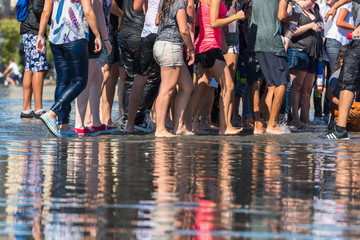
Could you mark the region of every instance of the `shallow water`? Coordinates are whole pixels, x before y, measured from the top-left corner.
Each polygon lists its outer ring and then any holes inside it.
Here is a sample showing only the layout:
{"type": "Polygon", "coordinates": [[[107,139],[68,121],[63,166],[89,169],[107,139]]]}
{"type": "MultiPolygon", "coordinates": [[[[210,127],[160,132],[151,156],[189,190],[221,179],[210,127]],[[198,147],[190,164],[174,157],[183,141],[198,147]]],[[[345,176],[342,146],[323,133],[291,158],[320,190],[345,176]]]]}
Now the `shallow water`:
{"type": "MultiPolygon", "coordinates": [[[[317,138],[325,128],[317,128],[314,133],[294,133],[281,136],[238,136],[234,137],[212,136],[197,136],[168,139],[155,139],[153,135],[108,135],[80,138],[53,138],[38,120],[24,120],[19,118],[22,102],[22,90],[18,87],[0,87],[0,238],[9,239],[35,237],[49,239],[197,239],[201,240],[224,239],[355,239],[360,237],[360,134],[352,134],[352,141],[330,141],[317,138]]],[[[44,90],[44,105],[47,110],[52,104],[53,87],[46,86],[44,90]]]]}

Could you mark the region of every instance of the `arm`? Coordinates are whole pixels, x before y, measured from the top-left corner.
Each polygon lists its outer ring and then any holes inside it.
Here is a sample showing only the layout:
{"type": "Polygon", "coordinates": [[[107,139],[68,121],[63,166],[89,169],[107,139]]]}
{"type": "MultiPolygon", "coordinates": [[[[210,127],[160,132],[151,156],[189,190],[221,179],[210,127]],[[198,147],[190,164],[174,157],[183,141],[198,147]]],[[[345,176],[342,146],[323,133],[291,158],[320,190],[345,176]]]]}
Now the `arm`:
{"type": "Polygon", "coordinates": [[[353,30],[355,29],[354,25],[352,25],[346,22],[345,19],[347,16],[349,12],[347,9],[343,8],[341,9],[340,9],[336,22],[336,26],[349,30],[353,30]]]}
{"type": "Polygon", "coordinates": [[[123,16],[123,12],[117,4],[115,0],[112,0],[112,5],[111,10],[110,12],[115,15],[122,18],[123,16]]]}
{"type": "Polygon", "coordinates": [[[41,52],[44,53],[45,49],[45,41],[44,37],[48,21],[52,12],[53,6],[53,0],[45,0],[44,7],[41,16],[39,27],[38,37],[36,45],[36,49],[41,52]]]}
{"type": "Polygon", "coordinates": [[[333,103],[337,105],[339,105],[339,99],[335,97],[333,93],[335,89],[331,87],[327,87],[326,92],[326,98],[333,103]]]}
{"type": "Polygon", "coordinates": [[[340,0],[338,1],[329,9],[324,18],[326,22],[331,15],[333,21],[334,17],[336,14],[337,9],[343,5],[346,5],[344,4],[349,3],[353,1],[351,0],[340,0]]]}
{"type": "Polygon", "coordinates": [[[221,47],[222,53],[225,54],[227,53],[229,48],[227,44],[225,35],[223,29],[221,29],[221,34],[222,38],[221,47]]]}
{"type": "Polygon", "coordinates": [[[144,10],[144,14],[146,13],[147,9],[148,1],[146,0],[135,0],[133,6],[135,11],[140,12],[138,11],[144,10]]]}
{"type": "Polygon", "coordinates": [[[157,13],[155,21],[155,25],[158,26],[159,26],[159,22],[160,24],[159,19],[159,13],[157,13]]]}
{"type": "Polygon", "coordinates": [[[195,58],[194,47],[193,43],[191,39],[190,32],[187,25],[186,13],[185,9],[179,9],[176,14],[176,18],[179,28],[180,33],[188,49],[188,56],[187,56],[189,60],[188,65],[194,64],[193,63],[195,58]]]}
{"type": "Polygon", "coordinates": [[[282,22],[286,22],[295,21],[295,22],[299,21],[301,15],[296,13],[293,13],[293,15],[289,15],[288,11],[287,10],[288,6],[288,2],[287,2],[284,0],[280,0],[279,5],[278,15],[278,19],[282,22]]]}
{"type": "MultiPolygon", "coordinates": [[[[105,22],[105,18],[103,10],[103,4],[102,0],[92,0],[93,9],[95,17],[96,17],[96,21],[98,25],[100,33],[104,43],[104,46],[109,54],[111,53],[112,49],[112,47],[109,41],[108,40],[108,30],[105,22]]],[[[95,33],[94,34],[96,37],[95,33]]]]}
{"type": "Polygon", "coordinates": [[[311,22],[311,23],[297,27],[294,33],[293,32],[293,37],[295,37],[303,34],[308,31],[312,30],[316,32],[318,32],[320,27],[314,22],[311,22]]]}
{"type": "Polygon", "coordinates": [[[188,2],[187,9],[187,13],[189,17],[193,19],[193,22],[191,23],[189,23],[189,26],[190,34],[193,42],[195,39],[194,40],[195,36],[195,28],[194,23],[195,15],[194,0],[189,0],[188,2]]]}
{"type": "Polygon", "coordinates": [[[245,15],[243,11],[242,10],[237,12],[235,15],[231,16],[221,19],[218,18],[220,9],[221,1],[223,0],[211,0],[210,7],[210,27],[214,29],[217,28],[223,27],[234,21],[238,20],[242,20],[245,19],[245,15]],[[235,16],[236,14],[236,18],[235,16]]]}

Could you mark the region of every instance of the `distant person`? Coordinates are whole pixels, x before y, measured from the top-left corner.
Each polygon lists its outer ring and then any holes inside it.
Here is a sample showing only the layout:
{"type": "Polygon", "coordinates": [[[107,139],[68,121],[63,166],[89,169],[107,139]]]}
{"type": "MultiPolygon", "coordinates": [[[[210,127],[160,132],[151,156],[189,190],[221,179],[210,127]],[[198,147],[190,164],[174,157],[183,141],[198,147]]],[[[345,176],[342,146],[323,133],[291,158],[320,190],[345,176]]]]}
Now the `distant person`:
{"type": "Polygon", "coordinates": [[[23,105],[20,117],[23,118],[39,118],[45,112],[42,105],[43,85],[45,72],[48,68],[48,65],[46,55],[46,46],[43,53],[36,50],[37,35],[38,35],[41,16],[44,5],[44,0],[30,0],[28,3],[28,17],[20,24],[20,33],[22,36],[22,41],[24,46],[25,58],[25,70],[22,83],[23,87],[23,105]],[[34,94],[35,112],[31,109],[31,102],[32,94],[34,94]]]}
{"type": "Polygon", "coordinates": [[[20,76],[20,72],[18,66],[13,59],[11,59],[8,66],[3,73],[4,78],[7,74],[8,75],[6,80],[8,84],[12,85],[16,85],[16,81],[18,80],[20,76]]]}

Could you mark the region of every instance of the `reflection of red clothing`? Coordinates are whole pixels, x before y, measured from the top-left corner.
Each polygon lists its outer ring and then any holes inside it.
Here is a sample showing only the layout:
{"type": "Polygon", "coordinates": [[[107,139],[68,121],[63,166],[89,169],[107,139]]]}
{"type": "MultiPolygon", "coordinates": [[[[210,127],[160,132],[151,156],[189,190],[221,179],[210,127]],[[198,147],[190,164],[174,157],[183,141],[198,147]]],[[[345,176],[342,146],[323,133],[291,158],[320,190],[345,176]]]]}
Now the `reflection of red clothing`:
{"type": "MultiPolygon", "coordinates": [[[[194,224],[192,225],[192,229],[204,232],[206,232],[214,230],[214,226],[213,222],[215,218],[214,215],[214,205],[215,205],[213,201],[205,200],[196,200],[198,201],[194,201],[199,203],[198,207],[195,212],[194,220],[194,224]]],[[[201,240],[211,240],[214,238],[209,234],[198,234],[197,236],[192,238],[192,239],[201,240]]]]}
{"type": "MultiPolygon", "coordinates": [[[[212,49],[221,48],[221,39],[222,41],[221,32],[221,28],[212,29],[210,26],[210,8],[208,5],[200,3],[199,8],[199,19],[200,31],[198,36],[195,42],[195,54],[198,54],[212,49]]],[[[221,19],[225,17],[227,13],[227,9],[224,3],[221,1],[220,9],[218,18],[221,19]]]]}

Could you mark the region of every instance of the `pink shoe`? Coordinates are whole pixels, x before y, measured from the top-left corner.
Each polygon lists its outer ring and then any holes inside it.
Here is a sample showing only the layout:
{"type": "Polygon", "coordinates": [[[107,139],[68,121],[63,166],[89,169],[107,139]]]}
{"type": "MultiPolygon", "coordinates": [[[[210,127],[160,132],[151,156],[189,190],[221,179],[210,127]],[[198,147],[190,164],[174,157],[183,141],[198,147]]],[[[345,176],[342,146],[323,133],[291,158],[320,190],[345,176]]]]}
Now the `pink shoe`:
{"type": "Polygon", "coordinates": [[[88,127],[87,127],[83,129],[75,128],[74,127],[74,131],[77,135],[78,133],[78,136],[83,136],[87,135],[94,136],[101,134],[99,133],[93,129],[88,127]]]}
{"type": "Polygon", "coordinates": [[[92,130],[93,128],[95,132],[99,132],[99,134],[108,134],[119,130],[118,129],[117,127],[110,127],[104,124],[101,124],[103,125],[97,127],[93,126],[91,126],[92,130]]]}

